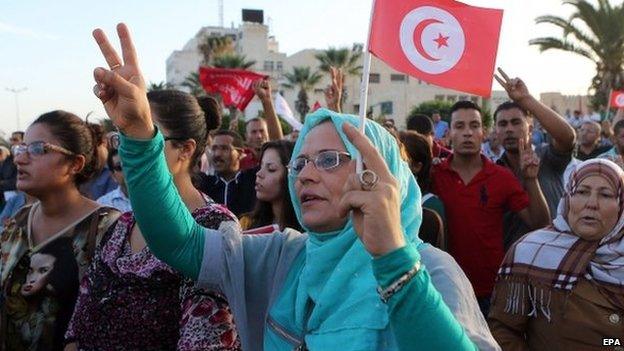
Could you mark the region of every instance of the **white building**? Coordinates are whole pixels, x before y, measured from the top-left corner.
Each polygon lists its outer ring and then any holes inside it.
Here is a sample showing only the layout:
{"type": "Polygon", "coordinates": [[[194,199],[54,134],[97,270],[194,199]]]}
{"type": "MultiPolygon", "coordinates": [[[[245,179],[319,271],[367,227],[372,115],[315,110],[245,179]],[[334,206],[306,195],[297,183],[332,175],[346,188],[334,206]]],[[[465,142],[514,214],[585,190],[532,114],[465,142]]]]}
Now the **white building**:
{"type": "MultiPolygon", "coordinates": [[[[182,50],[174,51],[167,60],[167,82],[179,86],[190,73],[197,71],[201,61],[201,55],[197,47],[200,39],[209,36],[230,36],[233,40],[235,51],[239,54],[245,55],[247,59],[257,61],[251,70],[271,76],[274,90],[280,90],[293,110],[297,96],[298,90],[285,90],[279,86],[283,81],[283,73],[292,71],[294,66],[308,66],[317,70],[319,64],[314,55],[323,51],[319,49],[306,49],[289,56],[279,51],[279,46],[275,37],[269,35],[269,27],[260,23],[244,22],[236,28],[204,27],[186,43],[182,50]]],[[[380,60],[372,57],[368,105],[372,107],[374,116],[383,116],[394,119],[398,127],[405,128],[405,120],[412,108],[425,101],[442,100],[453,102],[460,100],[471,100],[481,105],[482,98],[428,84],[420,80],[395,71],[380,60]]],[[[361,77],[349,76],[345,81],[346,97],[343,106],[344,112],[357,114],[359,107],[359,88],[361,77]]],[[[323,90],[330,82],[327,74],[313,91],[309,92],[309,103],[311,107],[318,101],[321,105],[325,105],[323,90]]],[[[494,91],[490,104],[492,110],[507,99],[506,92],[494,91]]],[[[244,113],[249,118],[256,116],[261,106],[255,98],[244,113]]]]}

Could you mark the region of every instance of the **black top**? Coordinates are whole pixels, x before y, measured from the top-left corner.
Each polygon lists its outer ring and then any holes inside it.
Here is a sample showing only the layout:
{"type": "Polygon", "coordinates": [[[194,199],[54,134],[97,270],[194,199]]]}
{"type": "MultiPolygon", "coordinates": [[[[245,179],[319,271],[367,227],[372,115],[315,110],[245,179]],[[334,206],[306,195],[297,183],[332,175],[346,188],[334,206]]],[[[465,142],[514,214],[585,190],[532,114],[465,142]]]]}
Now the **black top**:
{"type": "Polygon", "coordinates": [[[16,184],[17,170],[12,155],[9,155],[4,161],[0,162],[0,208],[4,207],[5,201],[3,192],[8,191],[16,191],[16,184]]]}
{"type": "Polygon", "coordinates": [[[243,214],[252,211],[255,205],[256,200],[255,183],[257,168],[254,168],[242,171],[239,171],[233,179],[227,181],[217,175],[207,175],[203,173],[198,173],[194,179],[194,184],[197,189],[211,197],[216,202],[224,205],[233,213],[238,217],[243,214]]]}

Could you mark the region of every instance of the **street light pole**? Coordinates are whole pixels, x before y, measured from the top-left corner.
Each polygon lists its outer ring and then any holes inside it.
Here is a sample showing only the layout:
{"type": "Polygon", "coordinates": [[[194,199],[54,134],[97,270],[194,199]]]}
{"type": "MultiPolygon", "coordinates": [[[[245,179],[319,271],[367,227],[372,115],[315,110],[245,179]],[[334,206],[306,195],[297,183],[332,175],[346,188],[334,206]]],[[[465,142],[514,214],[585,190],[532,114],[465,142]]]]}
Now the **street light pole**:
{"type": "Polygon", "coordinates": [[[17,125],[16,126],[16,130],[20,130],[20,121],[19,108],[19,104],[18,95],[23,92],[27,90],[27,89],[28,88],[25,87],[21,88],[6,88],[6,90],[14,94],[15,99],[16,113],[16,121],[17,125]]]}

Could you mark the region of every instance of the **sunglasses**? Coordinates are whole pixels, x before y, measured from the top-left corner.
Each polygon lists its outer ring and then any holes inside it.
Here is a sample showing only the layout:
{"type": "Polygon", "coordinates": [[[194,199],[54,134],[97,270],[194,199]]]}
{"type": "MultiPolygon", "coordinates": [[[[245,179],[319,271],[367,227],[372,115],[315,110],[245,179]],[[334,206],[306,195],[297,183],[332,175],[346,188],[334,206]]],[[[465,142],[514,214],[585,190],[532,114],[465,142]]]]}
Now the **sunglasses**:
{"type": "Polygon", "coordinates": [[[27,153],[31,156],[39,156],[43,155],[52,151],[57,152],[64,154],[68,156],[75,156],[76,154],[60,146],[41,141],[37,141],[29,144],[22,144],[14,146],[13,149],[15,156],[21,155],[27,153]]]}
{"type": "Polygon", "coordinates": [[[347,160],[351,160],[351,156],[349,153],[332,150],[322,151],[313,157],[305,156],[299,156],[292,161],[288,168],[291,175],[298,175],[309,162],[313,162],[313,164],[317,169],[327,171],[336,168],[347,160]]]}
{"type": "Polygon", "coordinates": [[[120,163],[118,164],[113,164],[112,169],[114,171],[121,172],[122,170],[123,169],[121,164],[120,163]]]}

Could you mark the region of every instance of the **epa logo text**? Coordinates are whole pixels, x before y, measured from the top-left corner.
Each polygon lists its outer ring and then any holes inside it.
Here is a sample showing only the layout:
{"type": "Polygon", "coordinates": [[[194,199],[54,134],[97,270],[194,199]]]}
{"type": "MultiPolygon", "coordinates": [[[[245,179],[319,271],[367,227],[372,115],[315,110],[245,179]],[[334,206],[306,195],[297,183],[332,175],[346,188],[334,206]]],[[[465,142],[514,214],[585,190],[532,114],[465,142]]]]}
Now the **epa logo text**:
{"type": "Polygon", "coordinates": [[[621,339],[613,338],[604,338],[602,341],[603,346],[621,346],[622,344],[623,343],[619,340],[621,339]]]}

